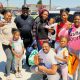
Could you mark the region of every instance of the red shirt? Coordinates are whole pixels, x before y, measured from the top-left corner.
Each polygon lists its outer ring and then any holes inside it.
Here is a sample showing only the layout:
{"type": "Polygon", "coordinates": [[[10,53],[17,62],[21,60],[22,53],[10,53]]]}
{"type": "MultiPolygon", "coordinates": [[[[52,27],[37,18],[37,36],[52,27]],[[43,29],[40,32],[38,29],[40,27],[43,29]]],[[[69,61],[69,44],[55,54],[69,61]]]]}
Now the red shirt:
{"type": "Polygon", "coordinates": [[[65,27],[66,29],[67,25],[68,27],[69,21],[68,21],[65,23],[62,22],[58,23],[56,30],[56,41],[58,41],[59,43],[60,37],[58,35],[61,29],[65,27]]]}

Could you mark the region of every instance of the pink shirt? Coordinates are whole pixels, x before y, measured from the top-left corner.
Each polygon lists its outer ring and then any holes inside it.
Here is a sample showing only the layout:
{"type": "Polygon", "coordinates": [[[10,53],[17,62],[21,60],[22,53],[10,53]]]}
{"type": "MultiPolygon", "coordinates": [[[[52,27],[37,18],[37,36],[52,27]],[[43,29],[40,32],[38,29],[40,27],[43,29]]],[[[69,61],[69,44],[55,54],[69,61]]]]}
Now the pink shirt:
{"type": "Polygon", "coordinates": [[[62,28],[58,35],[60,37],[61,36],[68,37],[68,29],[64,28],[62,28]]]}
{"type": "Polygon", "coordinates": [[[75,27],[73,23],[72,28],[73,28],[71,32],[70,32],[68,45],[69,47],[75,50],[80,50],[80,27],[78,28],[75,27]]]}

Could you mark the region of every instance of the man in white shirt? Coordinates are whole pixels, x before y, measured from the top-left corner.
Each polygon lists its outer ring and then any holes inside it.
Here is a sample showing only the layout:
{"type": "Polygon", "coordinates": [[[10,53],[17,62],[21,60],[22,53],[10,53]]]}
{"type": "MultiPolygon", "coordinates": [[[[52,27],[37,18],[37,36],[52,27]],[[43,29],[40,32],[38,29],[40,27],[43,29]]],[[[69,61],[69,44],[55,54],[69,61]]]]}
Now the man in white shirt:
{"type": "Polygon", "coordinates": [[[39,54],[35,55],[34,60],[36,66],[32,66],[31,69],[31,70],[35,72],[35,73],[39,73],[46,74],[48,79],[49,80],[54,80],[52,79],[57,80],[59,80],[60,77],[58,73],[57,72],[57,62],[55,58],[56,54],[53,49],[52,49],[47,41],[43,42],[42,48],[39,52],[39,54]],[[35,70],[33,70],[33,69],[34,69],[35,70]]]}

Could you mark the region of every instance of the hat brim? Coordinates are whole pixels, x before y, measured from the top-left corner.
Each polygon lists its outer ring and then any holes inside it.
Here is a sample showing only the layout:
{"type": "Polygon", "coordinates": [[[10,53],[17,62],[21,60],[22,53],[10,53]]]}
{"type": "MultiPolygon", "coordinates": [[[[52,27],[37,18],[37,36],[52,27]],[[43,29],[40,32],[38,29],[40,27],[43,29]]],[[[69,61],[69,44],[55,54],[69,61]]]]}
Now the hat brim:
{"type": "Polygon", "coordinates": [[[29,10],[29,8],[28,7],[24,7],[23,9],[22,7],[22,11],[24,9],[29,10]]]}

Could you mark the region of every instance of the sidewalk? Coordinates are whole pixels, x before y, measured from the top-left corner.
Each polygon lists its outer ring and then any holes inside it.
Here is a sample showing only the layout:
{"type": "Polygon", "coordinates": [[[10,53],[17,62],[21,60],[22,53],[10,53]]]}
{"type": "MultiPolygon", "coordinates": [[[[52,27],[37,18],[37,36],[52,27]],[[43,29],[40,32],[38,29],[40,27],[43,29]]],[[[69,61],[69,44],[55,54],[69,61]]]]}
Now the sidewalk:
{"type": "MultiPolygon", "coordinates": [[[[16,78],[14,74],[11,73],[11,77],[12,79],[10,80],[41,80],[42,76],[36,74],[32,74],[28,69],[26,65],[24,67],[26,68],[22,69],[22,73],[23,77],[21,78],[16,78]],[[26,71],[27,68],[28,71],[26,71]]],[[[1,43],[0,45],[0,78],[1,76],[2,80],[6,80],[6,77],[4,76],[5,68],[6,60],[6,56],[1,47],[1,43]]]]}

